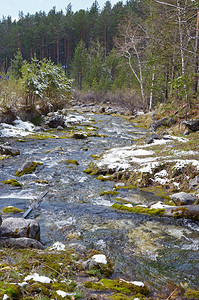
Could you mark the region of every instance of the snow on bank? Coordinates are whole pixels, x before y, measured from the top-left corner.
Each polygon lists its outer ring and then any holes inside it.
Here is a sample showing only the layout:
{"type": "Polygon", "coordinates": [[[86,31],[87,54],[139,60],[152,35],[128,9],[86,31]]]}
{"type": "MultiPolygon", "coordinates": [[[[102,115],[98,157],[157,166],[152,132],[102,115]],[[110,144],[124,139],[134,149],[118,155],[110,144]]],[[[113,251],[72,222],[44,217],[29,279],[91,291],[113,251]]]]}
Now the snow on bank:
{"type": "MultiPolygon", "coordinates": [[[[172,143],[176,140],[182,143],[186,143],[189,139],[169,135],[165,135],[163,139],[154,140],[153,144],[146,144],[138,146],[135,145],[126,147],[118,148],[114,148],[109,150],[105,152],[101,158],[94,163],[100,168],[104,168],[116,171],[134,170],[135,172],[148,173],[152,173],[154,169],[161,164],[165,162],[171,163],[176,162],[175,167],[177,169],[186,165],[191,164],[199,170],[199,161],[195,159],[184,159],[184,156],[192,155],[196,155],[199,153],[195,151],[176,151],[171,149],[170,156],[155,156],[155,150],[148,150],[146,149],[152,146],[161,145],[168,143],[172,143]],[[178,159],[175,159],[177,155],[178,159]],[[179,158],[182,157],[182,159],[179,158]]],[[[165,169],[155,175],[155,180],[161,184],[167,183],[167,179],[168,175],[165,169]]]]}
{"type": "Polygon", "coordinates": [[[130,147],[116,148],[114,148],[106,152],[103,156],[99,161],[96,161],[97,166],[100,167],[106,166],[110,169],[116,169],[117,171],[122,170],[124,170],[132,167],[131,164],[134,163],[138,163],[140,164],[152,161],[155,159],[151,157],[150,157],[155,152],[151,151],[142,149],[136,149],[135,145],[130,147]],[[145,156],[145,158],[142,158],[142,156],[145,156]],[[148,158],[146,158],[147,155],[148,158]]]}
{"type": "Polygon", "coordinates": [[[44,283],[49,283],[53,281],[49,278],[45,276],[40,276],[39,274],[35,273],[33,275],[29,275],[24,278],[25,283],[26,281],[30,281],[32,279],[34,281],[44,283]]]}
{"type": "Polygon", "coordinates": [[[7,124],[5,123],[1,123],[0,126],[0,136],[3,137],[13,137],[26,136],[34,132],[35,127],[32,123],[27,121],[27,122],[22,121],[19,117],[18,119],[13,122],[14,125],[7,124]]]}

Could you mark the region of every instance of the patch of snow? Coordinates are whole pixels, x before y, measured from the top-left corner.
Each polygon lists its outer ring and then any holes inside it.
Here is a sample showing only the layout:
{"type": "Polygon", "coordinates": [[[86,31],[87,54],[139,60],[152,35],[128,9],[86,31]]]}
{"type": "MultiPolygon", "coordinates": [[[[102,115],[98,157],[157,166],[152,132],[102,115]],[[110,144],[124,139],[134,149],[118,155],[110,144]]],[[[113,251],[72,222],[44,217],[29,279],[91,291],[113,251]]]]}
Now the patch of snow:
{"type": "Polygon", "coordinates": [[[33,275],[29,275],[24,278],[24,281],[28,281],[32,279],[32,280],[43,283],[49,283],[53,281],[49,278],[45,276],[40,276],[39,274],[35,273],[33,275]]]}
{"type": "Polygon", "coordinates": [[[164,184],[168,183],[168,179],[166,178],[155,177],[155,182],[158,182],[162,185],[166,185],[164,184]]]}
{"type": "Polygon", "coordinates": [[[28,284],[27,282],[21,282],[23,283],[18,283],[18,285],[22,287],[28,284]]]}
{"type": "Polygon", "coordinates": [[[69,295],[73,295],[71,294],[69,294],[63,291],[59,290],[57,290],[56,293],[60,296],[64,298],[69,295]]]}
{"type": "Polygon", "coordinates": [[[182,157],[186,156],[190,156],[193,155],[194,156],[199,154],[199,152],[190,150],[191,151],[183,151],[173,150],[173,154],[176,156],[184,156],[182,157]]]}
{"type": "Polygon", "coordinates": [[[188,140],[189,139],[175,136],[168,135],[164,135],[164,138],[176,140],[180,142],[187,142],[188,140]]]}
{"type": "Polygon", "coordinates": [[[92,260],[97,263],[107,264],[107,260],[105,255],[101,254],[97,254],[93,256],[92,255],[92,260]]]}
{"type": "Polygon", "coordinates": [[[180,183],[174,182],[173,181],[173,185],[179,189],[180,189],[180,183]]]}
{"type": "Polygon", "coordinates": [[[159,209],[173,207],[173,206],[163,204],[161,201],[158,201],[158,202],[154,204],[149,208],[154,209],[152,208],[156,209],[159,209]]]}
{"type": "Polygon", "coordinates": [[[173,167],[177,169],[178,169],[183,167],[189,164],[191,164],[196,167],[199,172],[199,160],[177,160],[177,162],[175,166],[173,167]]]}
{"type": "Polygon", "coordinates": [[[120,279],[120,281],[121,281],[132,284],[137,286],[144,287],[144,283],[140,281],[127,281],[123,279],[120,279]]]}
{"type": "Polygon", "coordinates": [[[161,164],[158,162],[151,162],[147,164],[138,170],[143,173],[152,173],[154,168],[158,166],[159,165],[161,164]]]}
{"type": "Polygon", "coordinates": [[[5,295],[4,293],[3,300],[5,300],[9,299],[9,297],[6,293],[5,295]]]}
{"type": "Polygon", "coordinates": [[[134,206],[131,204],[124,204],[124,206],[132,208],[134,206]]]}
{"type": "Polygon", "coordinates": [[[65,245],[60,242],[57,242],[53,244],[49,249],[50,250],[65,251],[66,249],[65,245]]]}
{"type": "Polygon", "coordinates": [[[35,126],[30,122],[24,122],[20,119],[18,117],[18,119],[14,121],[14,125],[7,124],[5,123],[1,123],[1,126],[0,133],[2,137],[22,136],[26,136],[34,132],[34,130],[35,126]]]}
{"type": "Polygon", "coordinates": [[[154,177],[158,176],[156,177],[161,177],[161,178],[169,176],[168,175],[168,174],[166,170],[162,170],[154,175],[156,176],[154,177]]]}
{"type": "Polygon", "coordinates": [[[98,167],[107,166],[111,169],[121,170],[125,170],[126,169],[131,168],[131,164],[132,162],[137,163],[145,163],[143,162],[154,160],[154,158],[138,158],[141,156],[148,156],[153,155],[154,152],[152,151],[147,150],[143,149],[136,149],[135,146],[130,146],[132,147],[114,148],[106,152],[102,158],[98,161],[96,161],[96,163],[98,167]]]}

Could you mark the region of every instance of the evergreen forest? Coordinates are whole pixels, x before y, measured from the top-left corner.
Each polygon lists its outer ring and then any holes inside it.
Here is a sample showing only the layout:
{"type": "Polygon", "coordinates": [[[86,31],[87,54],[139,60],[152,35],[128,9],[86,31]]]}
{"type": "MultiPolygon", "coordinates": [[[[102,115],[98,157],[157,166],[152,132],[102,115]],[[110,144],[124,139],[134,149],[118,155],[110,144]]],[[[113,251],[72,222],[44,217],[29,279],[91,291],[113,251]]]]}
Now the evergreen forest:
{"type": "MultiPolygon", "coordinates": [[[[184,0],[129,0],[124,5],[122,1],[112,6],[110,1],[107,1],[101,10],[96,0],[88,10],[81,10],[73,12],[71,4],[63,11],[57,11],[55,6],[48,13],[40,11],[33,15],[20,12],[18,20],[13,20],[9,17],[3,17],[0,22],[0,50],[1,90],[1,103],[8,103],[12,97],[2,82],[14,76],[15,80],[21,80],[21,83],[15,91],[22,87],[27,91],[26,98],[26,104],[29,99],[55,96],[55,79],[54,83],[54,90],[50,91],[53,85],[46,87],[40,91],[30,79],[33,73],[40,73],[38,82],[41,88],[41,73],[45,70],[56,67],[59,74],[73,80],[73,85],[77,91],[84,93],[91,92],[106,95],[110,93],[119,99],[122,92],[133,106],[134,102],[138,103],[147,110],[151,110],[153,106],[173,100],[189,107],[198,99],[198,56],[199,6],[198,1],[184,0]]],[[[72,84],[72,81],[68,80],[68,85],[72,84]]]]}

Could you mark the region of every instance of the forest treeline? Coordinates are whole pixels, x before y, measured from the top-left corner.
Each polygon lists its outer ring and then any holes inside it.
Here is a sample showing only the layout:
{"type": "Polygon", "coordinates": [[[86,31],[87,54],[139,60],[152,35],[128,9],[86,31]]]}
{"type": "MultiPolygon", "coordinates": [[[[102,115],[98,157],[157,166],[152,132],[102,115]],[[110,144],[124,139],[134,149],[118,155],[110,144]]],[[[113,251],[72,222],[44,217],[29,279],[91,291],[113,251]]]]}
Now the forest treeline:
{"type": "Polygon", "coordinates": [[[199,25],[199,5],[197,0],[167,0],[163,1],[149,0],[129,0],[124,5],[121,1],[111,7],[111,1],[107,1],[101,10],[96,0],[90,9],[74,12],[70,3],[64,12],[58,11],[54,7],[47,13],[41,11],[34,14],[34,15],[19,13],[19,19],[14,21],[9,17],[3,17],[0,22],[0,67],[2,73],[9,74],[14,59],[18,50],[23,59],[29,62],[36,57],[40,61],[46,59],[57,65],[61,65],[67,77],[75,79],[75,87],[83,91],[109,91],[114,93],[119,90],[127,91],[138,98],[147,108],[151,109],[153,105],[173,99],[177,99],[190,106],[193,100],[198,98],[198,62],[199,52],[198,48],[199,39],[198,35],[199,25]]]}

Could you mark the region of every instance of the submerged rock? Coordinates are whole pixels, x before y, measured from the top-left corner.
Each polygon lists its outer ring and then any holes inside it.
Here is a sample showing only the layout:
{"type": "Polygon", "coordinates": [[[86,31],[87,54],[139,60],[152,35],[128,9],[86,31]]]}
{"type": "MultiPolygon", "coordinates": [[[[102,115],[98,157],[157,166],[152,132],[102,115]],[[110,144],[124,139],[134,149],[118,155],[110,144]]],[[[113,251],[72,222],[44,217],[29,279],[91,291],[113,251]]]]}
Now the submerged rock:
{"type": "Polygon", "coordinates": [[[3,155],[8,155],[15,156],[20,154],[20,151],[11,147],[12,146],[6,145],[0,145],[0,154],[3,155]]]}
{"type": "Polygon", "coordinates": [[[194,204],[194,203],[197,199],[198,198],[194,195],[190,193],[180,192],[172,195],[171,194],[171,198],[176,205],[179,206],[186,205],[190,205],[194,204]]]}
{"type": "Polygon", "coordinates": [[[40,163],[32,161],[26,161],[16,172],[16,176],[20,177],[25,174],[29,174],[33,172],[40,163]]]}
{"type": "Polygon", "coordinates": [[[3,220],[2,225],[0,228],[0,237],[19,238],[24,237],[39,240],[40,238],[40,227],[37,221],[32,219],[16,218],[11,217],[3,220]]]}

